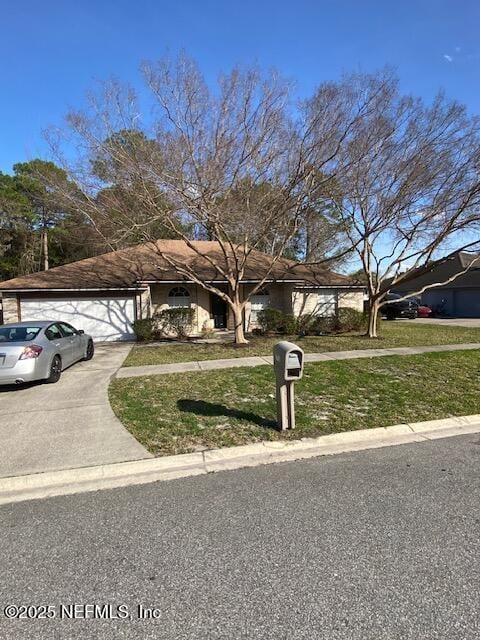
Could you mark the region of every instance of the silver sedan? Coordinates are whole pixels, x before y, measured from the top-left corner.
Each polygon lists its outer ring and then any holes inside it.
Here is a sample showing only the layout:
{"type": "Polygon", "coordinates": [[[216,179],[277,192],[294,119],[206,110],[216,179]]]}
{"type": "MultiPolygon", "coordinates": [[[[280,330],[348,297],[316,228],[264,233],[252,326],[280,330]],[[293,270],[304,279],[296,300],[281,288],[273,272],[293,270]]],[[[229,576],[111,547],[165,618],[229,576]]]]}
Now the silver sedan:
{"type": "Polygon", "coordinates": [[[81,330],[77,330],[68,323],[57,321],[31,321],[0,326],[0,385],[21,383],[42,380],[51,383],[57,382],[60,378],[62,371],[79,360],[90,360],[94,354],[94,346],[92,338],[81,330]]]}

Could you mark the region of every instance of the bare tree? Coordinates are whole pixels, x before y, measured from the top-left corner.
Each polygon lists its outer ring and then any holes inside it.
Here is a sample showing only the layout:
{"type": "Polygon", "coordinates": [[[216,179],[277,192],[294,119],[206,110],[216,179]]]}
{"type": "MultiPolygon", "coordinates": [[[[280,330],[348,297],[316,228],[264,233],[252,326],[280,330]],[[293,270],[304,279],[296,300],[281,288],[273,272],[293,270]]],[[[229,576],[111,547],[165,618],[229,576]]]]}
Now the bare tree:
{"type": "MultiPolygon", "coordinates": [[[[470,249],[480,246],[479,222],[480,218],[480,164],[479,119],[468,117],[463,106],[446,100],[440,93],[430,106],[418,99],[400,94],[397,80],[388,70],[375,75],[349,75],[338,83],[321,86],[313,98],[306,103],[305,112],[314,136],[319,115],[334,109],[337,114],[339,149],[328,169],[339,184],[338,194],[331,193],[337,212],[343,222],[343,230],[355,251],[365,275],[369,299],[369,337],[377,337],[377,320],[380,309],[386,304],[386,295],[390,290],[430,270],[432,260],[446,261],[453,250],[470,249]]],[[[443,283],[433,283],[424,289],[443,283]]]]}
{"type": "MultiPolygon", "coordinates": [[[[154,65],[144,63],[142,70],[153,104],[153,118],[144,120],[133,91],[114,82],[105,85],[100,95],[92,97],[87,112],[71,112],[67,118],[70,149],[73,141],[79,152],[73,163],[61,155],[61,138],[50,135],[53,151],[82,195],[69,203],[81,209],[99,229],[108,228],[112,246],[131,241],[152,241],[158,239],[158,227],[171,237],[180,238],[215,271],[216,279],[226,283],[226,288],[203,280],[194,266],[157,248],[161,258],[181,275],[223,299],[231,309],[234,318],[236,343],[244,343],[243,314],[248,298],[242,297],[241,286],[249,260],[267,244],[271,259],[262,279],[248,294],[253,296],[270,277],[299,229],[306,211],[313,206],[322,181],[318,177],[339,151],[338,136],[331,114],[320,113],[307,123],[294,119],[289,85],[275,73],[263,74],[256,68],[234,69],[219,80],[218,87],[211,91],[193,61],[181,56],[175,63],[165,59],[154,65]],[[192,240],[201,238],[216,240],[221,250],[221,261],[201,254],[192,240]],[[124,205],[135,201],[134,210],[124,205]],[[310,135],[313,125],[316,135],[310,135]]],[[[66,197],[72,199],[76,195],[71,191],[66,197]]]]}

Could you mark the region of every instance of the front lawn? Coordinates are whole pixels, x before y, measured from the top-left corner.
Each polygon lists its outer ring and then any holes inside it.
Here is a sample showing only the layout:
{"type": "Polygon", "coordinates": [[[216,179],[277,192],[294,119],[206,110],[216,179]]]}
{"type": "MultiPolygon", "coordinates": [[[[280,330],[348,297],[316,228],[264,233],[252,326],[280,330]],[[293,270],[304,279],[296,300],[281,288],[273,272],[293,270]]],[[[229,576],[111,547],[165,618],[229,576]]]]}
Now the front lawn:
{"type": "MultiPolygon", "coordinates": [[[[410,324],[406,322],[382,322],[380,326],[380,338],[373,340],[358,334],[347,334],[332,336],[310,336],[302,338],[295,336],[288,338],[298,344],[308,353],[375,348],[418,346],[480,342],[480,329],[460,327],[410,324]]],[[[230,344],[163,344],[157,347],[149,346],[138,346],[134,347],[122,366],[138,366],[193,361],[255,356],[271,355],[273,345],[284,337],[252,337],[248,345],[237,349],[230,344]]]]}
{"type": "Polygon", "coordinates": [[[391,356],[379,358],[336,361],[306,365],[304,379],[296,384],[297,410],[297,430],[280,433],[275,428],[276,413],[274,377],[272,367],[261,367],[188,373],[115,380],[110,387],[110,400],[115,413],[134,436],[154,455],[166,455],[243,444],[257,441],[310,436],[460,415],[480,413],[480,354],[477,350],[449,353],[436,353],[414,356],[391,356]]]}

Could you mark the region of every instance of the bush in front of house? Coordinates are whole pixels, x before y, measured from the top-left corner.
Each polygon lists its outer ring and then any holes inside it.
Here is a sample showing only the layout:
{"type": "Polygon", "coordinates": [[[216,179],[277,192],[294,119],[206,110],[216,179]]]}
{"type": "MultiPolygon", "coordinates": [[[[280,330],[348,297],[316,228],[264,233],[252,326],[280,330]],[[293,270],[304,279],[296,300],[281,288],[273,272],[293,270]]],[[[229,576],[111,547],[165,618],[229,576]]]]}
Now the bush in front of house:
{"type": "Polygon", "coordinates": [[[298,323],[298,332],[300,336],[310,336],[325,335],[333,333],[335,329],[335,317],[328,317],[308,315],[299,316],[298,323]]]}
{"type": "Polygon", "coordinates": [[[367,325],[367,320],[364,313],[349,307],[338,308],[337,315],[335,319],[335,332],[346,332],[359,331],[365,329],[367,325]]]}
{"type": "Polygon", "coordinates": [[[275,333],[289,335],[294,335],[297,331],[297,319],[291,314],[285,314],[280,310],[272,308],[267,308],[258,312],[257,318],[257,322],[259,326],[259,331],[254,331],[262,334],[275,333]]]}
{"type": "Polygon", "coordinates": [[[326,335],[334,333],[345,333],[363,330],[366,326],[366,316],[361,312],[352,308],[346,307],[344,308],[339,308],[335,316],[325,317],[319,316],[305,315],[298,318],[298,331],[300,335],[326,335]]]}
{"type": "Polygon", "coordinates": [[[132,324],[133,329],[136,335],[138,341],[143,342],[152,340],[154,336],[154,322],[152,318],[147,318],[143,319],[139,319],[135,320],[132,324]]]}
{"type": "Polygon", "coordinates": [[[345,307],[338,309],[336,315],[326,317],[309,314],[305,314],[297,318],[290,314],[283,314],[280,310],[269,308],[259,311],[257,318],[259,329],[253,331],[256,333],[265,334],[273,333],[287,335],[312,336],[351,332],[363,330],[366,326],[366,316],[361,312],[353,308],[345,307]]]}
{"type": "Polygon", "coordinates": [[[280,310],[272,308],[265,308],[258,312],[257,317],[257,322],[262,333],[277,333],[279,327],[282,323],[283,318],[283,314],[280,310]]]}
{"type": "Polygon", "coordinates": [[[279,325],[279,332],[288,335],[293,335],[297,333],[298,327],[297,319],[294,315],[290,314],[283,314],[282,320],[279,325]]]}
{"type": "Polygon", "coordinates": [[[174,307],[165,309],[155,315],[155,321],[158,327],[159,331],[165,334],[169,334],[173,333],[177,338],[181,340],[186,338],[192,327],[194,318],[194,309],[190,307],[174,307]]]}

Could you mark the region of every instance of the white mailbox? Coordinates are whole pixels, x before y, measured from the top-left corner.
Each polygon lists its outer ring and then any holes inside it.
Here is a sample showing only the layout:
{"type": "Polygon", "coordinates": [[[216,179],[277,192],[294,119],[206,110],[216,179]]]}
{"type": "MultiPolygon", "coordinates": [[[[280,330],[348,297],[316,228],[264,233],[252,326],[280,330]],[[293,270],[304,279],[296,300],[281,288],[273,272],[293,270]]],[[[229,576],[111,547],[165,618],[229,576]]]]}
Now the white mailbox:
{"type": "Polygon", "coordinates": [[[301,379],[303,374],[304,354],[303,350],[293,343],[285,341],[277,343],[274,347],[274,363],[275,373],[278,381],[293,381],[301,379]]]}
{"type": "Polygon", "coordinates": [[[295,428],[294,391],[294,382],[301,379],[303,374],[304,360],[304,353],[302,349],[293,343],[285,341],[275,344],[273,351],[273,361],[276,380],[277,416],[279,428],[282,430],[295,428]]]}

